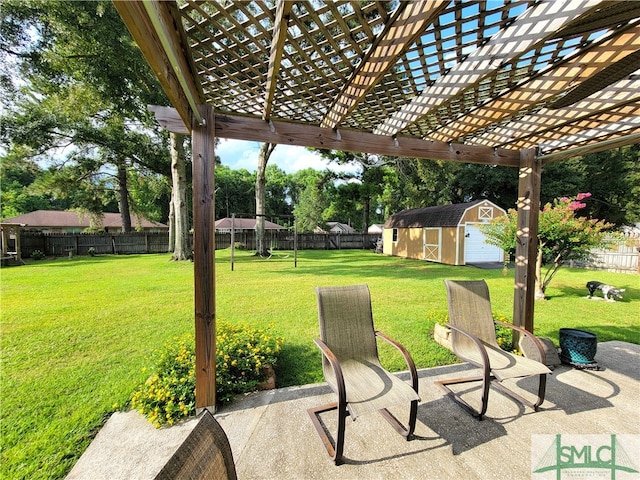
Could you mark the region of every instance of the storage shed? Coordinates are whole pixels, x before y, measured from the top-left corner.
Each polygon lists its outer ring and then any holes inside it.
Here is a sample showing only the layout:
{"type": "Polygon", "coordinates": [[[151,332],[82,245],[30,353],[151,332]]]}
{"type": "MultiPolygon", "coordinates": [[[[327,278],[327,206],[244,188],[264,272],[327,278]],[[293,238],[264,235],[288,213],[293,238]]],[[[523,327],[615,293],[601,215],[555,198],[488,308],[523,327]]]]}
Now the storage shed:
{"type": "Polygon", "coordinates": [[[383,254],[430,261],[454,265],[464,265],[470,263],[500,262],[504,261],[504,251],[498,247],[485,243],[485,237],[480,228],[481,224],[486,223],[495,217],[505,215],[506,211],[488,200],[479,200],[467,203],[404,210],[389,217],[384,225],[384,239],[383,254]]]}

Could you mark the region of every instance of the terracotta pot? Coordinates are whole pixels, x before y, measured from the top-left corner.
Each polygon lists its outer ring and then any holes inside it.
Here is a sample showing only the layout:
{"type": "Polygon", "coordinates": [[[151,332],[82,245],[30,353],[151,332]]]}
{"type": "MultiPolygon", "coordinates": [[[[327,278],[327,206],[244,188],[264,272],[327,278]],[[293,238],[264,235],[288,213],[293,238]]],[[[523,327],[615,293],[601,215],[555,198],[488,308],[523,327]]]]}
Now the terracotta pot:
{"type": "Polygon", "coordinates": [[[263,366],[263,372],[266,377],[266,380],[258,384],[258,390],[268,390],[275,389],[276,385],[276,381],[275,372],[273,366],[269,364],[263,366]]]}

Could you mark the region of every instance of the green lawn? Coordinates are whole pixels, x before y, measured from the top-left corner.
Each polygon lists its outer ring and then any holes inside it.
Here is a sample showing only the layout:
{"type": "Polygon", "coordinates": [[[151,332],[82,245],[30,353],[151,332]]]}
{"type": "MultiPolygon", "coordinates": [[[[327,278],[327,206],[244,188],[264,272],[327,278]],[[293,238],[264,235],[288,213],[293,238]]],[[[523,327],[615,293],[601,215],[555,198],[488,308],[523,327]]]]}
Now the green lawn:
{"type": "MultiPolygon", "coordinates": [[[[113,410],[126,404],[136,385],[147,377],[141,368],[148,365],[149,355],[167,341],[193,329],[193,263],[168,261],[169,255],[105,256],[43,261],[1,270],[1,462],[0,478],[13,479],[63,478],[113,410]]],[[[234,272],[231,268],[229,251],[217,251],[216,277],[217,319],[263,326],[272,324],[287,341],[277,370],[279,387],[322,381],[319,354],[312,342],[318,331],[314,286],[367,283],[371,291],[376,327],[405,344],[420,368],[455,362],[454,357],[430,338],[434,321],[447,310],[443,278],[468,279],[485,278],[489,284],[495,314],[512,317],[513,270],[505,277],[500,270],[482,270],[471,267],[453,267],[370,254],[366,251],[300,251],[296,269],[291,256],[266,260],[237,251],[234,272]]],[[[536,334],[552,338],[557,344],[559,327],[585,328],[597,334],[600,342],[617,339],[640,344],[640,276],[563,268],[548,290],[549,300],[536,304],[536,334]],[[613,303],[586,300],[585,282],[594,278],[627,289],[624,301],[613,303]]],[[[404,369],[401,359],[392,351],[381,346],[383,361],[390,369],[404,369]]]]}

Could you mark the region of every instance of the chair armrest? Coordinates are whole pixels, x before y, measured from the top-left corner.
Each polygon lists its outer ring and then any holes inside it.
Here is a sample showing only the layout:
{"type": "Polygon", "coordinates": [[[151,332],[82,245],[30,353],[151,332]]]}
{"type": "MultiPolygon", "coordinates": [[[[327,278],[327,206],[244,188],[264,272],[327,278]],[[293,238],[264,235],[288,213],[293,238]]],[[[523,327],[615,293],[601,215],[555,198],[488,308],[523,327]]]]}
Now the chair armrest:
{"type": "MultiPolygon", "coordinates": [[[[446,326],[452,330],[461,334],[471,339],[474,343],[478,349],[482,358],[482,365],[484,377],[488,379],[490,375],[491,367],[488,355],[485,347],[482,341],[477,337],[464,330],[457,327],[447,322],[446,326]]],[[[458,355],[455,351],[455,346],[452,341],[452,345],[454,349],[454,353],[458,355]]],[[[463,355],[460,357],[464,357],[463,355]]]]}
{"type": "Polygon", "coordinates": [[[316,338],[314,341],[321,351],[324,356],[329,362],[334,372],[336,379],[336,384],[338,397],[341,407],[346,407],[346,391],[343,374],[338,359],[328,346],[320,339],[316,338]]]}
{"type": "Polygon", "coordinates": [[[414,362],[411,356],[404,346],[399,343],[386,335],[379,331],[375,331],[375,335],[380,338],[381,338],[393,346],[402,354],[410,372],[412,382],[412,386],[415,391],[418,392],[418,379],[417,370],[414,362]]]}
{"type": "Polygon", "coordinates": [[[546,365],[546,354],[543,346],[539,339],[535,335],[524,328],[500,321],[494,320],[494,323],[511,329],[517,331],[531,339],[538,350],[539,356],[539,362],[546,365]]]}

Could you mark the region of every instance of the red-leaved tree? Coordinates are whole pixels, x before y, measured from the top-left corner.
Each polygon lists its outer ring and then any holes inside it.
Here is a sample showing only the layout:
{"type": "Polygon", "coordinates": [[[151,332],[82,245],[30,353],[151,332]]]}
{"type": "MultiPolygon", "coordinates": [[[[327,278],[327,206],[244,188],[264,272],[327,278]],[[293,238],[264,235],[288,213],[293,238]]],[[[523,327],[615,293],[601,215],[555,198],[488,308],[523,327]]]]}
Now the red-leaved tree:
{"type": "MultiPolygon", "coordinates": [[[[545,292],[549,284],[559,269],[570,260],[586,260],[590,258],[592,249],[605,247],[611,243],[614,238],[607,232],[614,226],[606,221],[578,216],[576,212],[587,206],[583,201],[590,197],[591,193],[580,193],[573,197],[562,197],[544,205],[539,215],[535,294],[535,299],[546,299],[545,292]]],[[[516,252],[517,211],[511,208],[506,216],[498,217],[482,227],[488,243],[501,247],[510,257],[516,252]]]]}

